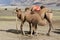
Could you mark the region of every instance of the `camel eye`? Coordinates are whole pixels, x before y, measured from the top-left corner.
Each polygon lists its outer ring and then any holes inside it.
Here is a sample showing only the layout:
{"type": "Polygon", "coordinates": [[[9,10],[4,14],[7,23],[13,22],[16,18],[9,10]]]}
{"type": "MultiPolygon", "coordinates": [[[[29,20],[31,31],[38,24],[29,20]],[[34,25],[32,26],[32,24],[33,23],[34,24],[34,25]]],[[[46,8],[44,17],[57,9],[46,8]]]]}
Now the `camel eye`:
{"type": "Polygon", "coordinates": [[[18,12],[18,10],[15,11],[18,12]]]}

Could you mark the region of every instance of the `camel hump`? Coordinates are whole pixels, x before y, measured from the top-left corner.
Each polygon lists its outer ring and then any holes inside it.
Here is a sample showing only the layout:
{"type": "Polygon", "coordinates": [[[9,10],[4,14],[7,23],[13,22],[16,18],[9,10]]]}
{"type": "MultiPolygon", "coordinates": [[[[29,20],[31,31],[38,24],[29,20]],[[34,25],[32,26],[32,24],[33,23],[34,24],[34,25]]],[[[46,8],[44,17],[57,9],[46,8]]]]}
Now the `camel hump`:
{"type": "Polygon", "coordinates": [[[26,7],[25,10],[26,11],[30,9],[31,8],[26,7]]]}
{"type": "Polygon", "coordinates": [[[43,6],[40,6],[41,9],[45,8],[45,6],[41,5],[43,6]]]}

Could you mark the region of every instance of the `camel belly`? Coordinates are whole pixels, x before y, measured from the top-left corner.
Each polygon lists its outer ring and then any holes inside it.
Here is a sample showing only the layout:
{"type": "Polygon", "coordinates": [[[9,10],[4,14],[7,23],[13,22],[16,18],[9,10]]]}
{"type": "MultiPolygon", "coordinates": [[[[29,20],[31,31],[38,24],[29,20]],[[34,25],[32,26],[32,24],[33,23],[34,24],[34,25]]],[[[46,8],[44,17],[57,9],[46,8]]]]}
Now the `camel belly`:
{"type": "Polygon", "coordinates": [[[45,20],[44,18],[42,22],[38,22],[38,25],[43,26],[47,25],[47,23],[48,23],[46,19],[45,20]]]}

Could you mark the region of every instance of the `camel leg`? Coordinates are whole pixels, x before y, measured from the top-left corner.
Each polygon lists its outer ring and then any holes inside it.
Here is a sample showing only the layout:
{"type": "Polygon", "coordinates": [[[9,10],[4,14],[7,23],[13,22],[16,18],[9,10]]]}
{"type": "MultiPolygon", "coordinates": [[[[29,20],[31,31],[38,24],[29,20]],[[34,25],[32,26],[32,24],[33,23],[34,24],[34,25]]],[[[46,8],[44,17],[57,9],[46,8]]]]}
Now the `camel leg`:
{"type": "Polygon", "coordinates": [[[32,24],[31,29],[31,37],[32,35],[32,34],[35,28],[34,24],[32,24]]]}
{"type": "Polygon", "coordinates": [[[35,35],[37,35],[37,24],[35,24],[35,29],[34,32],[35,30],[35,35]]]}
{"type": "Polygon", "coordinates": [[[35,24],[32,24],[31,31],[31,36],[33,34],[37,35],[37,24],[33,23],[35,24]]]}
{"type": "Polygon", "coordinates": [[[30,27],[29,32],[30,34],[31,32],[31,23],[29,23],[29,29],[30,27]]]}
{"type": "Polygon", "coordinates": [[[25,35],[25,34],[22,28],[23,28],[23,26],[24,22],[21,22],[21,24],[20,28],[23,35],[25,35]]]}
{"type": "Polygon", "coordinates": [[[50,22],[49,25],[49,29],[47,34],[49,37],[50,33],[52,27],[52,24],[50,22]]]}
{"type": "Polygon", "coordinates": [[[31,37],[33,32],[33,27],[31,25],[31,37]]]}
{"type": "Polygon", "coordinates": [[[49,24],[49,29],[47,34],[49,37],[50,33],[52,27],[53,28],[52,22],[52,18],[53,14],[51,13],[46,13],[46,17],[45,17],[49,24]]]}
{"type": "Polygon", "coordinates": [[[47,18],[47,20],[49,24],[49,29],[47,34],[49,37],[50,33],[52,27],[53,29],[52,21],[51,20],[47,18]]]}

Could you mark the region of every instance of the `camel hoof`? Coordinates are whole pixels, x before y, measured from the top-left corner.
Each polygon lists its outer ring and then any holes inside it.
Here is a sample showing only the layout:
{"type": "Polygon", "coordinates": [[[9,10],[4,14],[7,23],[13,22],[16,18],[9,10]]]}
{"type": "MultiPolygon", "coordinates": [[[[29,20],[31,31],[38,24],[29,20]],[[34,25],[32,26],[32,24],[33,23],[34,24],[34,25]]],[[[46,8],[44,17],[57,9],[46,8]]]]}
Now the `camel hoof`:
{"type": "Polygon", "coordinates": [[[26,35],[24,33],[21,35],[26,35]]]}
{"type": "Polygon", "coordinates": [[[21,34],[24,35],[26,34],[22,32],[21,34]]]}
{"type": "Polygon", "coordinates": [[[29,31],[28,34],[31,34],[31,31],[29,31]]]}
{"type": "Polygon", "coordinates": [[[33,36],[32,33],[31,36],[33,36]]]}
{"type": "Polygon", "coordinates": [[[47,33],[46,35],[49,36],[51,35],[47,33]]]}
{"type": "Polygon", "coordinates": [[[35,35],[37,33],[33,31],[33,33],[31,34],[35,35]]]}
{"type": "Polygon", "coordinates": [[[22,34],[25,35],[25,33],[22,34]]]}

